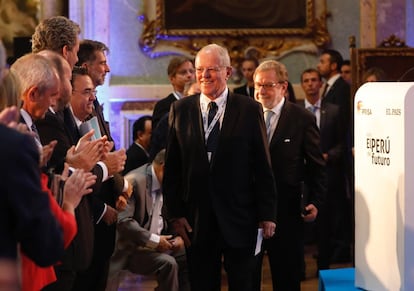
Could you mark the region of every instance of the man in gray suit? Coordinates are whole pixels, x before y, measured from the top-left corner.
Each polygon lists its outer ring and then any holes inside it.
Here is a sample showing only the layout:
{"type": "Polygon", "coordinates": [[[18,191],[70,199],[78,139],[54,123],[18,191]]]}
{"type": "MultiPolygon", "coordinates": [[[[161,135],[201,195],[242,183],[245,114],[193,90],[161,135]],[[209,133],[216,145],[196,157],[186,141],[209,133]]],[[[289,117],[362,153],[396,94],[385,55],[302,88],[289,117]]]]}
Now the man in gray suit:
{"type": "Polygon", "coordinates": [[[164,171],[165,150],[161,150],[156,156],[154,161],[131,171],[125,177],[133,187],[133,193],[129,199],[125,210],[119,213],[117,230],[118,234],[115,251],[111,259],[109,282],[108,286],[112,286],[120,270],[127,269],[133,273],[147,275],[156,274],[158,283],[158,290],[170,291],[189,290],[189,286],[186,271],[186,260],[183,240],[180,236],[164,235],[166,229],[162,210],[163,200],[161,189],[164,171]]]}

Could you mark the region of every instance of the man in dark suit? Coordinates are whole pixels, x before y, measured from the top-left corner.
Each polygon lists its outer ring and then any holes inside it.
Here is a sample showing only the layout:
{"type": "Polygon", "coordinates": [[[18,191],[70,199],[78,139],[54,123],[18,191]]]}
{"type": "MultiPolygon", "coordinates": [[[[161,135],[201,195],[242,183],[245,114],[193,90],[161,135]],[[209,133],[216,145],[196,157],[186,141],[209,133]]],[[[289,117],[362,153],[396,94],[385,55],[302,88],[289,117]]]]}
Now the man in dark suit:
{"type": "MultiPolygon", "coordinates": [[[[107,276],[109,269],[109,260],[114,248],[117,214],[116,203],[118,198],[124,190],[120,185],[124,185],[122,176],[117,173],[123,170],[126,157],[124,148],[114,152],[108,148],[105,157],[102,161],[107,167],[108,171],[108,179],[102,183],[102,187],[95,197],[104,207],[103,215],[94,214],[95,221],[94,230],[95,237],[93,255],[91,264],[84,272],[79,272],[74,285],[74,290],[104,290],[106,285],[107,276]],[[109,215],[109,220],[105,218],[108,213],[114,213],[109,215]],[[120,182],[116,179],[122,179],[120,182]]],[[[81,136],[75,133],[80,126],[93,111],[93,105],[96,98],[96,94],[94,82],[86,69],[82,67],[75,67],[72,74],[72,86],[71,109],[65,117],[65,125],[71,129],[74,134],[73,139],[77,142],[81,136]]],[[[109,143],[111,148],[113,143],[109,143]]],[[[96,207],[94,202],[94,208],[96,207]]]]}
{"type": "Polygon", "coordinates": [[[330,103],[321,103],[320,92],[323,83],[320,75],[318,71],[314,69],[306,69],[301,76],[301,84],[305,94],[305,99],[302,105],[307,109],[315,114],[320,132],[320,145],[326,165],[327,181],[327,193],[325,202],[319,210],[318,216],[316,220],[317,229],[318,257],[318,270],[329,268],[332,247],[341,242],[337,240],[343,237],[346,232],[343,225],[346,225],[346,217],[345,213],[347,204],[346,189],[346,175],[344,162],[345,140],[345,132],[340,115],[338,106],[330,103]]]}
{"type": "Polygon", "coordinates": [[[317,68],[322,77],[326,80],[322,95],[322,103],[332,103],[338,105],[340,109],[341,116],[347,129],[349,130],[351,114],[351,103],[350,86],[341,76],[340,71],[343,61],[341,54],[337,50],[326,49],[321,54],[317,68]]]}
{"type": "Polygon", "coordinates": [[[243,76],[246,81],[246,84],[242,86],[238,87],[234,89],[234,93],[242,95],[250,96],[250,97],[254,98],[254,86],[253,75],[255,70],[259,64],[258,60],[255,58],[245,58],[242,63],[242,67],[241,69],[243,76]]]}
{"type": "MultiPolygon", "coordinates": [[[[272,166],[278,192],[277,223],[277,228],[275,236],[263,242],[263,250],[267,251],[272,276],[273,290],[280,290],[299,291],[303,258],[303,229],[304,221],[312,221],[316,218],[325,193],[325,177],[324,168],[325,164],[319,145],[320,140],[318,128],[315,121],[315,117],[307,110],[286,100],[285,96],[287,88],[287,72],[284,65],[275,61],[265,61],[256,69],[254,77],[256,98],[263,106],[266,122],[272,166]],[[308,190],[308,195],[304,194],[305,183],[308,190]]],[[[260,290],[260,280],[263,252],[258,261],[255,290],[260,290]]]]}
{"type": "Polygon", "coordinates": [[[224,260],[224,267],[227,273],[230,290],[251,290],[253,273],[255,265],[255,247],[258,235],[258,228],[263,228],[263,238],[268,238],[274,235],[277,198],[274,182],[271,171],[261,105],[251,99],[230,93],[226,83],[232,72],[229,55],[226,49],[215,44],[211,44],[201,49],[196,56],[196,77],[202,93],[182,99],[172,104],[169,117],[170,125],[163,186],[165,201],[171,222],[177,233],[183,238],[186,245],[192,290],[220,290],[222,256],[224,260]]]}
{"type": "Polygon", "coordinates": [[[352,212],[353,206],[354,189],[353,182],[354,178],[352,149],[353,145],[353,138],[351,128],[353,128],[353,118],[351,102],[350,85],[340,76],[340,70],[343,63],[343,59],[340,53],[335,50],[327,49],[322,51],[317,68],[321,75],[326,81],[326,85],[323,90],[322,99],[322,103],[332,103],[338,105],[345,132],[345,147],[344,156],[347,175],[347,192],[348,200],[346,204],[348,209],[345,211],[347,216],[345,223],[347,227],[344,238],[338,247],[333,252],[332,262],[349,262],[351,259],[351,252],[353,232],[353,216],[352,212]]]}
{"type": "Polygon", "coordinates": [[[151,116],[142,116],[134,122],[132,132],[133,142],[126,152],[127,158],[125,166],[123,173],[125,175],[130,171],[139,167],[147,163],[149,156],[149,150],[152,132],[152,120],[151,116]]]}
{"type": "MultiPolygon", "coordinates": [[[[45,50],[36,54],[47,57],[57,69],[60,81],[60,90],[54,108],[50,107],[46,114],[45,118],[35,121],[42,143],[47,144],[52,140],[56,140],[59,150],[54,152],[45,170],[51,173],[60,174],[63,168],[63,161],[67,162],[72,168],[79,168],[95,173],[99,178],[96,184],[93,188],[94,193],[99,192],[102,184],[103,174],[103,170],[100,166],[95,164],[101,159],[103,142],[97,140],[90,142],[86,140],[91,136],[85,136],[85,143],[81,142],[82,145],[75,151],[74,146],[77,142],[71,135],[64,123],[64,116],[71,111],[66,107],[72,93],[72,87],[70,83],[71,75],[71,70],[69,65],[63,57],[54,52],[45,50]]],[[[91,262],[93,250],[93,213],[90,207],[90,200],[93,201],[95,217],[101,217],[104,210],[104,204],[99,202],[94,196],[97,194],[82,198],[82,199],[75,212],[78,228],[77,234],[73,242],[66,251],[61,264],[55,267],[58,280],[54,283],[46,287],[47,290],[71,290],[75,278],[78,271],[86,268],[91,262]]]]}
{"type": "Polygon", "coordinates": [[[194,66],[192,60],[186,57],[182,56],[174,57],[170,60],[167,70],[168,77],[173,88],[173,92],[166,97],[158,101],[155,106],[153,111],[152,120],[152,128],[155,130],[159,121],[169,112],[171,104],[176,101],[182,98],[184,94],[184,89],[186,84],[194,80],[194,66]]]}

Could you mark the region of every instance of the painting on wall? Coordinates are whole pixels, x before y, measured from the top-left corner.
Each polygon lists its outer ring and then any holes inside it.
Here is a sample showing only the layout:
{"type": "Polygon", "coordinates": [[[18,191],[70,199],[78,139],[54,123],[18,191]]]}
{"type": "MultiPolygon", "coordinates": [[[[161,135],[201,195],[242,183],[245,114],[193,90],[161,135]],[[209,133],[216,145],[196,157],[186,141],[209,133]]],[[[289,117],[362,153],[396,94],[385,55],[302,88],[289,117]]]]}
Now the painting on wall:
{"type": "Polygon", "coordinates": [[[246,56],[253,56],[259,59],[270,58],[278,58],[294,51],[303,51],[316,54],[318,49],[330,43],[330,36],[327,30],[326,20],[329,14],[326,10],[325,0],[287,0],[279,1],[257,0],[241,0],[237,1],[229,0],[212,1],[200,0],[143,0],[143,12],[140,18],[144,26],[139,41],[141,50],[148,56],[153,58],[171,54],[180,54],[190,56],[194,56],[200,48],[210,43],[216,43],[227,47],[231,58],[237,68],[239,62],[246,56]]]}
{"type": "Polygon", "coordinates": [[[33,0],[0,0],[0,38],[3,42],[6,48],[8,56],[13,56],[13,42],[16,37],[30,37],[33,33],[38,22],[38,11],[39,1],[33,0]]]}
{"type": "Polygon", "coordinates": [[[185,1],[179,0],[170,0],[164,2],[164,21],[166,30],[220,29],[267,29],[306,28],[306,0],[291,0],[279,1],[257,0],[253,1],[249,0],[236,1],[230,0],[213,1],[195,0],[189,0],[185,1]]]}

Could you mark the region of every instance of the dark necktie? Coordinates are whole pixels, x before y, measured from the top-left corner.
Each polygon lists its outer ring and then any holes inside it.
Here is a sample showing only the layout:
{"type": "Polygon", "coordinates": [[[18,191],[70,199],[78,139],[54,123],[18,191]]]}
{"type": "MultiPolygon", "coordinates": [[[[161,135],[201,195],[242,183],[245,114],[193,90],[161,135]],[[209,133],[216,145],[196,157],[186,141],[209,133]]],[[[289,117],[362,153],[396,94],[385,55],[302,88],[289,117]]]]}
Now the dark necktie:
{"type": "Polygon", "coordinates": [[[327,94],[329,86],[329,85],[327,82],[324,87],[323,93],[322,94],[322,98],[324,98],[327,94]]]}
{"type": "Polygon", "coordinates": [[[314,115],[316,119],[316,123],[319,129],[320,126],[320,122],[317,115],[316,114],[316,113],[319,108],[319,107],[315,105],[311,105],[306,108],[314,115]]]}
{"type": "MultiPolygon", "coordinates": [[[[217,146],[219,131],[219,122],[218,119],[208,137],[207,144],[207,152],[215,152],[217,146]]],[[[208,125],[210,125],[210,124],[214,118],[217,112],[218,108],[217,104],[214,102],[210,102],[208,106],[209,109],[208,114],[208,125]]]]}
{"type": "Polygon", "coordinates": [[[248,88],[247,91],[249,92],[247,92],[250,97],[254,98],[254,94],[255,90],[254,92],[254,87],[246,87],[248,88]]]}

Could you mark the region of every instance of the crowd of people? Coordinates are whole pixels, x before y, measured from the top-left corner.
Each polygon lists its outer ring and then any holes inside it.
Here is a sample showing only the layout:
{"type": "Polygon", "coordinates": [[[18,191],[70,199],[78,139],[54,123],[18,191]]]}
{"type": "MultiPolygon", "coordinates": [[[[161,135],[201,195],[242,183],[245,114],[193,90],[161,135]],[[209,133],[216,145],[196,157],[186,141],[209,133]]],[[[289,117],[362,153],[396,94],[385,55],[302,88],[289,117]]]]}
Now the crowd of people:
{"type": "Polygon", "coordinates": [[[312,225],[318,270],[328,269],[333,262],[351,262],[353,245],[352,190],[352,109],[349,83],[341,75],[343,60],[339,52],[329,49],[322,51],[316,68],[304,68],[300,80],[306,99],[297,101],[289,80],[286,66],[279,61],[248,58],[241,65],[247,84],[230,91],[228,82],[233,70],[227,49],[214,43],[203,47],[193,59],[173,56],[168,66],[167,74],[173,89],[171,94],[157,102],[152,116],[141,116],[133,125],[133,142],[128,150],[115,149],[109,126],[103,115],[96,88],[104,83],[110,68],[106,58],[109,50],[105,44],[95,40],[79,40],[80,28],[78,24],[65,17],[57,16],[40,21],[32,37],[32,52],[18,59],[6,70],[4,49],[0,47],[0,123],[1,193],[4,200],[1,213],[0,290],[117,290],[121,270],[144,275],[156,275],[159,290],[220,290],[222,266],[227,274],[229,290],[260,290],[263,259],[268,257],[274,290],[299,290],[304,268],[305,226],[312,225]]]}

